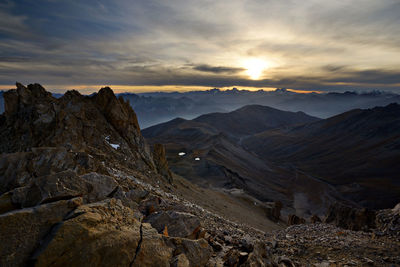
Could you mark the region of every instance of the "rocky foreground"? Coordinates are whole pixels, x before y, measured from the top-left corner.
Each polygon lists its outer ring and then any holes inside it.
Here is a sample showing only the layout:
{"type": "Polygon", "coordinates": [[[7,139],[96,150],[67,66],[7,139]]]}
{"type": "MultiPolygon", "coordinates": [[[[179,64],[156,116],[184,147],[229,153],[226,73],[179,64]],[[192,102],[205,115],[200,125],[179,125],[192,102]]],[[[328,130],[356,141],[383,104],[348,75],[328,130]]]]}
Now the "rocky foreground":
{"type": "MultiPolygon", "coordinates": [[[[17,83],[17,89],[4,93],[5,113],[0,118],[0,266],[314,266],[400,266],[400,207],[375,213],[370,217],[367,212],[348,210],[340,207],[331,209],[328,217],[333,224],[319,223],[294,225],[282,230],[264,232],[246,225],[227,220],[182,197],[165,160],[165,150],[158,144],[150,150],[141,135],[136,116],[130,105],[121,98],[117,99],[110,88],[104,88],[92,96],[83,96],[71,90],[58,100],[38,84],[26,86],[17,83]],[[334,225],[357,230],[345,230],[334,225]]],[[[292,223],[301,222],[292,217],[292,223]]]]}

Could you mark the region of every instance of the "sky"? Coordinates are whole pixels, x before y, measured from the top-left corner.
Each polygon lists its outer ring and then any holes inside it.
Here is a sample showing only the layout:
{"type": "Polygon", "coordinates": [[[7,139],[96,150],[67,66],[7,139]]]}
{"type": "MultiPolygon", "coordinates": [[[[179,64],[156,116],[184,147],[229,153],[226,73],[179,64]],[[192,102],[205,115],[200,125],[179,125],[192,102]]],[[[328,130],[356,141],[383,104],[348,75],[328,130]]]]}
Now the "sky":
{"type": "Polygon", "coordinates": [[[0,0],[0,89],[11,88],[16,81],[24,83],[41,83],[48,89],[59,90],[76,88],[83,91],[107,85],[126,91],[167,90],[185,90],[216,87],[223,88],[233,87],[254,89],[283,87],[300,90],[333,91],[358,90],[384,90],[400,92],[400,0],[337,0],[333,1],[317,0],[171,0],[122,0],[108,1],[96,0],[74,1],[41,0],[13,1],[0,0]]]}

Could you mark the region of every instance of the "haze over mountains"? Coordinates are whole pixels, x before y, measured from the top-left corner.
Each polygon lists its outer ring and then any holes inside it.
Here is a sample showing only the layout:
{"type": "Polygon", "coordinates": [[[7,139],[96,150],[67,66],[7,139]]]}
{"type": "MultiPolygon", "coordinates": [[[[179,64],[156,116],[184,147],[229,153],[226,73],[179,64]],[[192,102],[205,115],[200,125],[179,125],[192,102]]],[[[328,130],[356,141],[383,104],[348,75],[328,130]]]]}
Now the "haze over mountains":
{"type": "MultiPolygon", "coordinates": [[[[298,93],[284,89],[277,89],[274,91],[265,91],[261,90],[257,91],[239,90],[235,88],[231,90],[224,90],[214,89],[203,91],[175,92],[131,93],[123,93],[119,95],[129,102],[138,115],[139,123],[142,129],[179,117],[186,119],[192,119],[201,115],[214,112],[229,112],[247,105],[261,105],[294,112],[301,111],[313,116],[321,118],[325,118],[339,114],[355,108],[372,108],[376,106],[383,106],[393,103],[400,103],[400,95],[394,93],[379,91],[374,91],[366,93],[347,92],[341,93],[298,93]]],[[[4,111],[2,92],[0,90],[0,114],[4,111]]],[[[62,94],[53,94],[53,96],[59,98],[62,94]]]]}
{"type": "Polygon", "coordinates": [[[137,113],[141,127],[144,128],[179,117],[187,119],[192,119],[206,113],[215,112],[229,112],[247,105],[257,104],[294,112],[301,111],[313,116],[321,118],[325,118],[339,114],[355,108],[371,108],[377,106],[383,106],[393,103],[400,103],[400,95],[394,93],[375,91],[367,93],[346,92],[342,93],[298,93],[283,89],[278,89],[274,91],[256,91],[240,90],[235,89],[223,91],[218,89],[214,89],[205,91],[191,91],[182,93],[178,92],[168,93],[164,92],[133,94],[120,94],[129,101],[137,113]]]}

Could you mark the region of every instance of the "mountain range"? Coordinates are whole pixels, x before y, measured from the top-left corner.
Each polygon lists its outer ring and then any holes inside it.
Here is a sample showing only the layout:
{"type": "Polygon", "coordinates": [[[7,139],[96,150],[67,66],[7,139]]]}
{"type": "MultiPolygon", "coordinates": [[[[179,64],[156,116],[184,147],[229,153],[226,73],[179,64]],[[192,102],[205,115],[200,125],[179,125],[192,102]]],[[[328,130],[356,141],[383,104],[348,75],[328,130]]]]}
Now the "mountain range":
{"type": "Polygon", "coordinates": [[[192,119],[204,114],[214,112],[229,112],[247,105],[261,105],[283,110],[295,112],[301,111],[313,116],[321,118],[327,118],[357,108],[372,108],[376,106],[383,106],[393,103],[400,103],[400,95],[388,92],[375,91],[364,93],[351,92],[335,93],[298,93],[284,89],[277,89],[274,91],[267,91],[261,90],[257,91],[239,90],[235,88],[231,90],[224,90],[214,89],[203,91],[173,92],[161,92],[132,94],[128,93],[124,94],[120,94],[123,98],[129,101],[138,115],[140,127],[144,128],[180,117],[187,119],[192,119]]]}
{"type": "Polygon", "coordinates": [[[198,184],[227,190],[238,189],[261,201],[282,201],[285,206],[293,208],[298,215],[309,216],[314,213],[323,214],[332,202],[341,201],[352,205],[373,208],[388,208],[400,201],[399,173],[400,143],[400,104],[391,104],[387,106],[364,110],[357,109],[326,119],[319,119],[300,112],[290,112],[257,105],[250,105],[228,113],[212,113],[200,116],[192,120],[177,119],[144,129],[143,134],[150,143],[161,143],[166,146],[167,156],[171,168],[176,174],[185,175],[190,180],[198,184]],[[178,153],[185,153],[182,157],[178,153]]]}

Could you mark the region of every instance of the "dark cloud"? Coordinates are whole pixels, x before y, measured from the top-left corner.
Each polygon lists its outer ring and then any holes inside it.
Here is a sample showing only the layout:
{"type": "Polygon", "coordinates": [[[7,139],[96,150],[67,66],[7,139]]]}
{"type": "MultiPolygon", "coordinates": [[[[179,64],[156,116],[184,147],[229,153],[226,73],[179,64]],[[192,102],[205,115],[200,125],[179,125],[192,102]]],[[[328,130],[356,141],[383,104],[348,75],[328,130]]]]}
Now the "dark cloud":
{"type": "Polygon", "coordinates": [[[346,70],[337,72],[338,76],[326,80],[326,81],[338,83],[348,83],[376,85],[400,85],[400,70],[383,70],[373,69],[371,70],[364,70],[360,71],[354,70],[346,70]]]}
{"type": "Polygon", "coordinates": [[[129,85],[199,85],[213,87],[237,86],[272,87],[286,87],[295,89],[342,90],[352,87],[384,89],[391,88],[399,90],[400,48],[400,2],[391,0],[320,1],[316,0],[294,1],[254,0],[245,1],[239,0],[203,1],[123,0],[111,2],[104,0],[82,1],[19,0],[15,1],[1,1],[0,6],[0,84],[12,84],[17,80],[26,83],[37,82],[56,85],[106,84],[129,85]],[[268,79],[252,80],[244,74],[243,61],[249,58],[259,58],[271,63],[265,74],[268,79]]]}
{"type": "Polygon", "coordinates": [[[212,66],[205,64],[200,64],[202,65],[197,65],[192,68],[195,70],[204,72],[217,73],[215,74],[226,73],[233,74],[244,71],[246,69],[242,68],[238,68],[219,66],[212,66]]]}

